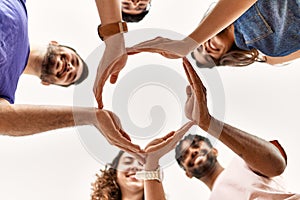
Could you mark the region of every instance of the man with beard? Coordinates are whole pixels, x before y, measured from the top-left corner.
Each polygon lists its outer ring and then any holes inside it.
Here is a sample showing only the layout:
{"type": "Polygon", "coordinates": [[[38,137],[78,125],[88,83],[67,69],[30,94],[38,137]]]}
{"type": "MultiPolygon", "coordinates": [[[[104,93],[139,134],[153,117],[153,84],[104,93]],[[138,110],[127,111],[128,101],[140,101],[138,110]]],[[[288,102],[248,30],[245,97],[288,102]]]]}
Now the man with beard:
{"type": "MultiPolygon", "coordinates": [[[[67,46],[61,45],[54,41],[52,41],[46,46],[35,46],[31,48],[28,58],[27,63],[23,72],[25,74],[36,76],[40,78],[43,85],[48,85],[53,84],[66,87],[73,84],[79,84],[87,78],[88,74],[88,69],[86,64],[73,48],[67,46]]],[[[5,73],[1,71],[1,77],[0,98],[7,101],[11,104],[13,104],[15,100],[15,90],[16,90],[19,77],[18,73],[14,71],[7,69],[5,73]]],[[[9,68],[14,70],[14,67],[9,68]]]]}
{"type": "Polygon", "coordinates": [[[185,171],[187,176],[191,178],[194,177],[206,184],[211,191],[210,199],[217,200],[239,200],[243,199],[278,200],[291,200],[300,199],[299,195],[287,191],[284,186],[281,175],[286,168],[287,160],[286,155],[283,149],[277,141],[269,142],[220,121],[211,116],[207,108],[206,89],[188,61],[184,58],[184,67],[190,84],[187,88],[187,100],[185,109],[186,117],[195,122],[198,126],[211,135],[217,138],[238,155],[226,168],[223,168],[217,159],[218,151],[213,147],[208,139],[198,135],[188,135],[176,146],[176,158],[178,163],[185,171]]]}

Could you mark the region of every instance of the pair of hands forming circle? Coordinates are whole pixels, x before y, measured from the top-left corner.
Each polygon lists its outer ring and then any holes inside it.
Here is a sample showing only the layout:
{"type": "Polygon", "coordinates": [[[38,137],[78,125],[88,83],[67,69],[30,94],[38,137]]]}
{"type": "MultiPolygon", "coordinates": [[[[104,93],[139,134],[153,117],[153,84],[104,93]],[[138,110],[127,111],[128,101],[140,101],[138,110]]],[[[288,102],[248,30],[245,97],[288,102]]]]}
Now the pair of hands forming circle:
{"type": "MultiPolygon", "coordinates": [[[[107,139],[109,143],[129,153],[134,154],[137,159],[144,164],[148,160],[157,160],[170,151],[175,148],[175,147],[178,142],[192,126],[196,124],[205,130],[207,130],[211,119],[207,106],[206,94],[206,90],[197,74],[190,63],[187,58],[183,57],[183,66],[188,80],[190,84],[186,89],[187,97],[185,108],[185,115],[190,121],[183,125],[179,130],[170,132],[163,137],[152,140],[143,150],[138,145],[131,143],[131,140],[129,136],[122,128],[121,121],[113,112],[103,109],[102,94],[104,84],[110,75],[110,82],[115,84],[119,73],[126,63],[128,55],[131,55],[142,52],[152,52],[159,53],[166,57],[165,54],[161,54],[162,50],[153,48],[138,48],[138,46],[134,46],[134,47],[126,49],[126,53],[123,52],[115,59],[112,63],[107,64],[109,59],[107,59],[109,53],[105,52],[98,68],[98,75],[95,82],[94,88],[94,92],[100,109],[97,115],[98,123],[97,127],[107,139]]],[[[170,57],[168,58],[180,58],[180,55],[169,53],[170,57]]]]}

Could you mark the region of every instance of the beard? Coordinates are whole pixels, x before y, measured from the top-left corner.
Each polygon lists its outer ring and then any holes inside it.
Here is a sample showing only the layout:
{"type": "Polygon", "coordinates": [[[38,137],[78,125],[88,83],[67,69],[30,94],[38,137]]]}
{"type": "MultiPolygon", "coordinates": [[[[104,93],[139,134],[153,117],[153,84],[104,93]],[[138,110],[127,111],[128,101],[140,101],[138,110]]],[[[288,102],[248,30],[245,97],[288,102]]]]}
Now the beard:
{"type": "Polygon", "coordinates": [[[53,83],[54,81],[55,74],[53,72],[54,67],[55,67],[57,53],[56,55],[55,51],[55,47],[51,45],[48,46],[47,51],[44,57],[44,59],[42,63],[40,79],[43,81],[50,83],[53,83]]]}
{"type": "Polygon", "coordinates": [[[199,164],[192,169],[191,168],[190,172],[194,177],[199,179],[203,177],[209,173],[214,167],[217,161],[217,157],[210,151],[206,156],[207,156],[207,160],[203,163],[199,164]]]}

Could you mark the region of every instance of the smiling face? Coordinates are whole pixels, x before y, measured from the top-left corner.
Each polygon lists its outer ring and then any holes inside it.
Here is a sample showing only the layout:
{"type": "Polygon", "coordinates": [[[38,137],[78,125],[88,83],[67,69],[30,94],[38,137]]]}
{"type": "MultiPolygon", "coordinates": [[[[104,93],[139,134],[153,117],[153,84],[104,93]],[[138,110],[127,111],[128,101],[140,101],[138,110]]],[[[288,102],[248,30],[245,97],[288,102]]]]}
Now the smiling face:
{"type": "Polygon", "coordinates": [[[215,148],[211,147],[204,141],[193,141],[192,143],[189,141],[183,141],[181,144],[181,149],[185,150],[184,151],[181,158],[181,164],[184,169],[185,169],[187,177],[195,177],[199,179],[209,174],[214,168],[217,161],[217,156],[218,152],[215,148]]]}
{"type": "Polygon", "coordinates": [[[53,84],[66,86],[71,84],[77,81],[80,77],[82,73],[83,67],[83,62],[79,56],[74,50],[67,47],[54,44],[50,44],[44,57],[44,61],[42,65],[42,70],[40,78],[44,84],[53,84]]]}
{"type": "Polygon", "coordinates": [[[139,180],[135,178],[135,175],[137,171],[141,171],[143,168],[141,164],[134,157],[129,154],[125,152],[120,158],[119,163],[117,167],[117,182],[121,189],[122,193],[124,193],[124,191],[131,192],[135,193],[143,191],[144,187],[144,183],[143,180],[139,180]]]}
{"type": "Polygon", "coordinates": [[[133,15],[136,15],[141,13],[147,10],[149,10],[148,9],[150,5],[150,1],[152,0],[121,0],[122,8],[122,12],[133,15]]]}
{"type": "Polygon", "coordinates": [[[234,27],[235,26],[231,25],[230,26],[222,31],[218,34],[202,44],[202,45],[195,49],[192,54],[193,58],[200,64],[198,65],[203,65],[203,67],[211,66],[213,62],[214,63],[218,63],[218,62],[223,55],[230,51],[234,43],[234,27]]]}

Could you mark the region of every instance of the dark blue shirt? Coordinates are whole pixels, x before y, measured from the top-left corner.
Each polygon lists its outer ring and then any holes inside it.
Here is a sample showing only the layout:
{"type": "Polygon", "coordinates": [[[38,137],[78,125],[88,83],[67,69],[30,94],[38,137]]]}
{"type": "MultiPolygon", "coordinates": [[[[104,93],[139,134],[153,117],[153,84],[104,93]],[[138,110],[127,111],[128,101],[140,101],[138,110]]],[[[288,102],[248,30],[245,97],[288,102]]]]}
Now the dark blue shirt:
{"type": "Polygon", "coordinates": [[[24,70],[26,66],[30,50],[29,50],[28,27],[27,11],[25,5],[26,0],[0,0],[0,39],[1,37],[0,46],[0,98],[4,98],[11,103],[14,103],[15,97],[15,93],[20,76],[24,70]]]}
{"type": "Polygon", "coordinates": [[[294,52],[300,49],[300,0],[258,0],[255,4],[238,19],[234,23],[235,33],[235,42],[238,47],[245,50],[249,50],[254,48],[269,56],[284,56],[294,52]]]}

